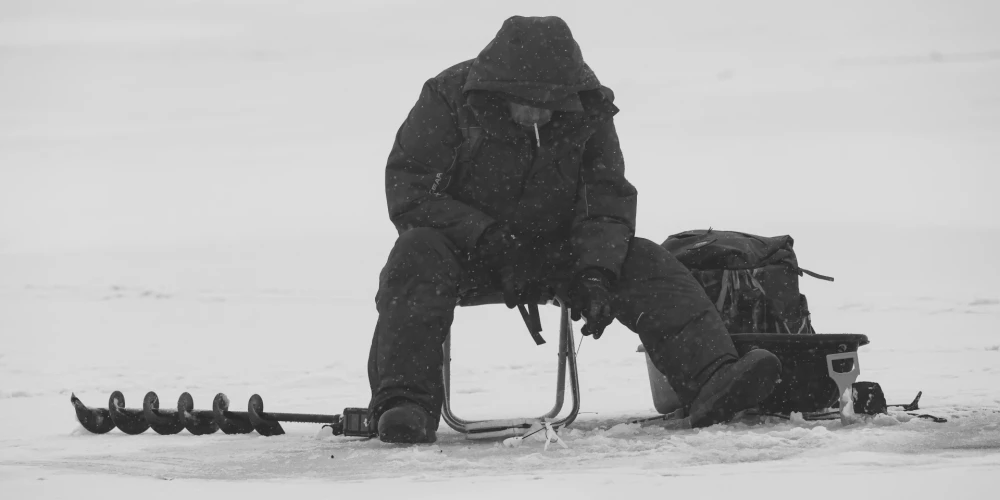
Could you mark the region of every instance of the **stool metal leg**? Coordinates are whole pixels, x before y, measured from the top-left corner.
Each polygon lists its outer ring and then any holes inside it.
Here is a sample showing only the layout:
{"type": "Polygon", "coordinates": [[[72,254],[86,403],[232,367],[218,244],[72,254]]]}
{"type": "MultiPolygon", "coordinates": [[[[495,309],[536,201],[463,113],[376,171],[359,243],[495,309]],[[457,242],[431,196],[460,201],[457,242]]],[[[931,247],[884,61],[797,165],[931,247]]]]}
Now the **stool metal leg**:
{"type": "MultiPolygon", "coordinates": [[[[561,301],[560,328],[560,363],[559,374],[563,376],[559,381],[559,389],[556,395],[563,395],[563,381],[565,373],[562,367],[568,362],[571,395],[573,399],[570,412],[564,419],[554,422],[553,425],[558,427],[570,425],[578,415],[580,408],[580,393],[577,360],[573,328],[568,305],[561,301]]],[[[554,418],[558,413],[558,409],[550,417],[554,418]]]]}
{"type": "Polygon", "coordinates": [[[555,427],[570,425],[575,419],[580,409],[580,392],[572,324],[568,306],[557,299],[561,308],[557,377],[556,400],[552,409],[540,417],[532,419],[482,420],[473,421],[459,418],[452,412],[450,402],[450,366],[451,356],[449,335],[443,344],[443,367],[444,401],[442,409],[442,418],[452,428],[470,437],[476,433],[495,435],[497,431],[510,430],[513,435],[520,435],[517,431],[531,426],[531,422],[548,421],[555,427]],[[569,372],[570,390],[573,402],[569,414],[561,420],[551,421],[560,413],[564,404],[567,367],[569,372]]]}
{"type": "Polygon", "coordinates": [[[450,427],[459,432],[463,433],[467,432],[465,426],[469,421],[456,417],[450,407],[450,367],[451,355],[450,348],[451,340],[449,334],[446,338],[443,344],[443,364],[442,371],[443,375],[444,397],[444,401],[442,409],[442,418],[450,427]]]}

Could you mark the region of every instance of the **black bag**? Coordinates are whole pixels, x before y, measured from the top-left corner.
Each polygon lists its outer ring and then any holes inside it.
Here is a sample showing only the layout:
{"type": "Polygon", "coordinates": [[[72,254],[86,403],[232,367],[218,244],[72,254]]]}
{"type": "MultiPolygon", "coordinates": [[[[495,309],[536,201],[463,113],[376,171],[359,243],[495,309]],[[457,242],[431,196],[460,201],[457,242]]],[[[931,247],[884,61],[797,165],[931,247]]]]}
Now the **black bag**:
{"type": "Polygon", "coordinates": [[[794,240],[790,236],[764,237],[738,232],[710,230],[692,230],[670,236],[661,244],[692,272],[722,316],[729,333],[776,333],[809,334],[816,333],[812,325],[806,297],[799,292],[798,279],[804,273],[823,280],[834,280],[800,268],[793,249],[794,240]]]}

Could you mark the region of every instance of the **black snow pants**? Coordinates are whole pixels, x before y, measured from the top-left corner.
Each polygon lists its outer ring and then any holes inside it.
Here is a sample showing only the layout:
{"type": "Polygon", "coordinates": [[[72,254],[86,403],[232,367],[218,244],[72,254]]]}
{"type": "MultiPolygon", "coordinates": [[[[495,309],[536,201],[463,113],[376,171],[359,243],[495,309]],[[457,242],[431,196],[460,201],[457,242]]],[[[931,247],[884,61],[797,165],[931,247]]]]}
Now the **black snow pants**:
{"type": "MultiPolygon", "coordinates": [[[[376,304],[379,315],[370,352],[368,368],[372,397],[369,407],[371,422],[376,423],[382,412],[404,399],[417,403],[438,421],[444,397],[442,373],[442,345],[450,330],[461,289],[472,279],[483,282],[474,268],[476,264],[466,260],[444,235],[434,229],[418,228],[406,231],[399,236],[380,275],[376,304]]],[[[654,365],[666,376],[682,403],[689,404],[715,370],[737,357],[736,350],[713,304],[687,269],[662,247],[646,239],[633,238],[619,278],[612,289],[615,318],[639,336],[654,365]]],[[[568,287],[569,271],[568,267],[546,273],[554,290],[568,287]]],[[[498,289],[498,283],[485,283],[498,289]]]]}

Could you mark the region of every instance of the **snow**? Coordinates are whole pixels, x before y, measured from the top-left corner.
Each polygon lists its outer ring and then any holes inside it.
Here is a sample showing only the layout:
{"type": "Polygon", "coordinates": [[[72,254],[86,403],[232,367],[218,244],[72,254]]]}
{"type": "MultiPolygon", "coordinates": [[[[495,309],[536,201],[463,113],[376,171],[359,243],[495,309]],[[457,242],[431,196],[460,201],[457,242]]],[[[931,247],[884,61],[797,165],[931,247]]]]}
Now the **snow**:
{"type": "MultiPolygon", "coordinates": [[[[0,3],[0,416],[0,486],[6,498],[95,498],[111,491],[148,497],[351,495],[474,498],[639,495],[991,498],[1000,484],[1000,199],[995,194],[1000,154],[1000,5],[983,1],[710,2],[608,3],[550,2],[454,3],[356,2],[46,0],[0,3]],[[68,397],[73,391],[89,406],[103,406],[112,391],[122,390],[130,407],[154,389],[165,405],[187,390],[201,410],[223,391],[237,409],[256,392],[273,411],[331,413],[368,403],[366,367],[378,274],[394,238],[382,196],[382,169],[392,138],[426,77],[478,53],[508,15],[559,14],[570,24],[591,67],[617,95],[619,130],[631,180],[640,190],[638,235],[658,241],[677,231],[710,226],[766,234],[793,234],[802,266],[837,278],[834,283],[803,279],[818,330],[865,333],[860,379],[880,382],[890,403],[906,403],[923,390],[920,411],[949,419],[944,425],[900,412],[854,423],[748,419],[699,431],[631,420],[655,415],[637,337],[615,323],[600,340],[585,338],[579,346],[583,413],[562,435],[566,448],[529,437],[517,447],[467,440],[443,426],[435,446],[404,447],[322,434],[316,425],[287,424],[284,437],[88,434],[76,423],[68,397]]],[[[458,310],[452,349],[454,409],[463,418],[515,418],[539,415],[552,405],[555,343],[534,347],[516,313],[494,306],[458,310]]],[[[556,310],[545,308],[543,334],[554,341],[556,310]]]]}

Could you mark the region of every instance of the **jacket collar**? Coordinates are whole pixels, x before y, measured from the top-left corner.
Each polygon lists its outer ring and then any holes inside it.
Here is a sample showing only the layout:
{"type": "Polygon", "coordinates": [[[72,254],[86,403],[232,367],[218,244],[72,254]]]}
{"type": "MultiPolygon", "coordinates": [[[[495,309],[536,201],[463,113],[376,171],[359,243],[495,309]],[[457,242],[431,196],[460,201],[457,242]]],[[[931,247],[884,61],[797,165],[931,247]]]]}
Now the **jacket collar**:
{"type": "MultiPolygon", "coordinates": [[[[619,111],[608,97],[610,90],[606,93],[602,90],[580,92],[580,96],[584,107],[584,112],[554,112],[551,122],[540,128],[541,143],[540,154],[547,152],[560,152],[575,145],[581,146],[597,127],[610,120],[619,111]]],[[[507,101],[503,94],[493,92],[473,91],[466,93],[466,103],[486,134],[502,142],[513,143],[530,135],[523,128],[511,120],[507,101]]]]}

